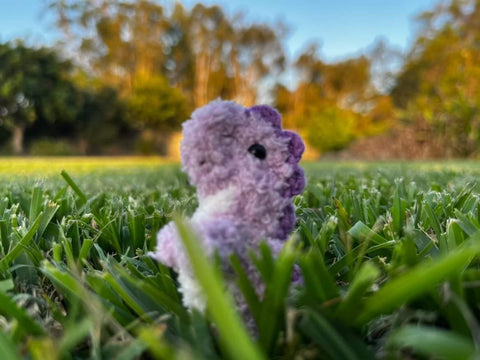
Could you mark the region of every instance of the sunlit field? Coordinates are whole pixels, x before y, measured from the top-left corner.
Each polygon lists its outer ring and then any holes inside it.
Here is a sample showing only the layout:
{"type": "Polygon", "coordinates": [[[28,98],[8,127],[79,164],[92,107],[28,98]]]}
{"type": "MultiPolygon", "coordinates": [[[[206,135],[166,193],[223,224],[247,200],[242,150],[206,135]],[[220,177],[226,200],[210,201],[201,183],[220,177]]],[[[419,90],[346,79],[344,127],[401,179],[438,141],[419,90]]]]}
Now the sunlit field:
{"type": "Polygon", "coordinates": [[[0,157],[0,175],[27,175],[42,178],[48,175],[57,174],[62,170],[66,170],[70,173],[75,174],[89,173],[93,171],[105,170],[132,171],[136,169],[151,169],[165,164],[174,163],[174,161],[159,157],[135,157],[130,157],[4,157],[0,157]]]}
{"type": "MultiPolygon", "coordinates": [[[[176,215],[187,216],[196,208],[195,189],[190,186],[179,165],[156,158],[0,158],[0,352],[2,359],[216,359],[225,358],[328,359],[419,358],[468,359],[477,356],[480,285],[479,255],[480,251],[480,162],[390,163],[335,162],[304,163],[309,183],[303,194],[295,198],[298,220],[295,234],[277,260],[272,261],[268,247],[263,248],[256,262],[266,285],[266,296],[260,300],[252,290],[241,268],[235,267],[239,284],[249,305],[258,330],[252,335],[244,327],[212,264],[205,262],[195,270],[207,294],[218,294],[206,316],[183,307],[174,272],[150,259],[147,253],[155,248],[155,233],[176,215]],[[291,286],[289,281],[294,263],[302,270],[302,285],[291,286]]],[[[184,240],[187,247],[196,240],[187,234],[184,240]]]]}

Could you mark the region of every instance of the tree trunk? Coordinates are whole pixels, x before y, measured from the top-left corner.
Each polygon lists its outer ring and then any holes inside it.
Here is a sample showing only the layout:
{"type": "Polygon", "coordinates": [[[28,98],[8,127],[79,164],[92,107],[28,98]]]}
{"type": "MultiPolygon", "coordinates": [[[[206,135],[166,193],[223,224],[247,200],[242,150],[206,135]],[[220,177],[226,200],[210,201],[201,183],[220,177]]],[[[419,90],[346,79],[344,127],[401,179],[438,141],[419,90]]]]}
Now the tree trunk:
{"type": "Polygon", "coordinates": [[[78,139],[78,143],[77,147],[79,151],[80,154],[84,156],[88,155],[88,142],[85,137],[81,137],[78,139]]]}
{"type": "Polygon", "coordinates": [[[16,155],[22,155],[24,151],[23,143],[24,141],[25,125],[18,125],[13,128],[12,139],[12,143],[13,153],[16,155]]]}
{"type": "Polygon", "coordinates": [[[208,89],[209,79],[211,72],[211,56],[208,52],[208,49],[199,53],[196,58],[195,62],[194,95],[194,103],[195,107],[199,107],[205,105],[208,101],[208,89]]]}

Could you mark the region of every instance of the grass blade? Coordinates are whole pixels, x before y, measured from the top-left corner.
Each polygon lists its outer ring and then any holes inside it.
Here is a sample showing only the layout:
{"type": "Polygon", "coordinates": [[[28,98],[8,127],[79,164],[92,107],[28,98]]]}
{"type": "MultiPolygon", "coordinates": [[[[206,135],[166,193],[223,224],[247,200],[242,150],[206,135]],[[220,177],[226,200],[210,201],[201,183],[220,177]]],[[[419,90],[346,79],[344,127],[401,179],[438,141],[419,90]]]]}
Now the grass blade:
{"type": "Polygon", "coordinates": [[[225,293],[222,279],[220,275],[211,265],[209,261],[205,256],[198,240],[190,227],[180,219],[176,219],[175,223],[191,263],[195,275],[207,298],[207,305],[210,316],[219,329],[221,342],[231,358],[240,360],[249,359],[263,359],[263,356],[252,340],[249,336],[236,311],[234,303],[230,297],[225,293]]]}
{"type": "Polygon", "coordinates": [[[393,334],[389,340],[389,346],[393,347],[404,348],[406,347],[425,356],[432,356],[447,360],[462,360],[478,358],[478,354],[473,343],[468,339],[452,332],[423,326],[405,326],[393,334]]]}
{"type": "Polygon", "coordinates": [[[41,212],[37,217],[35,221],[30,227],[28,231],[19,242],[20,243],[16,244],[12,250],[8,252],[4,258],[0,260],[0,272],[5,272],[13,261],[17,258],[20,254],[29,244],[33,238],[36,232],[39,227],[42,216],[41,212]]]}
{"type": "Polygon", "coordinates": [[[388,240],[381,236],[371,229],[366,225],[360,221],[359,220],[348,232],[349,234],[356,239],[363,241],[367,239],[378,245],[381,244],[388,242],[388,240]]]}
{"type": "Polygon", "coordinates": [[[463,246],[448,254],[433,261],[422,263],[411,270],[391,280],[383,287],[366,301],[364,310],[359,315],[356,321],[357,325],[364,324],[374,317],[383,313],[386,313],[398,307],[421,294],[426,292],[433,288],[441,281],[464,269],[464,266],[470,263],[474,256],[480,253],[480,245],[476,244],[469,244],[469,246],[463,246]]]}
{"type": "Polygon", "coordinates": [[[68,184],[77,195],[79,197],[80,201],[82,204],[86,204],[87,200],[87,197],[70,176],[65,170],[61,170],[61,175],[68,184]]]}
{"type": "Polygon", "coordinates": [[[322,316],[312,311],[306,311],[303,316],[298,326],[300,331],[307,336],[313,341],[320,346],[321,351],[327,353],[331,359],[340,360],[360,360],[373,359],[373,357],[364,351],[359,355],[352,347],[351,341],[345,338],[322,316]]]}
{"type": "Polygon", "coordinates": [[[0,293],[0,313],[5,316],[15,318],[18,322],[21,328],[21,331],[29,334],[36,335],[40,335],[44,334],[44,329],[26,313],[26,311],[21,308],[5,293],[0,293]]]}
{"type": "Polygon", "coordinates": [[[4,332],[0,331],[0,353],[2,357],[3,360],[17,360],[21,359],[20,355],[17,350],[14,343],[8,338],[4,332]]]}

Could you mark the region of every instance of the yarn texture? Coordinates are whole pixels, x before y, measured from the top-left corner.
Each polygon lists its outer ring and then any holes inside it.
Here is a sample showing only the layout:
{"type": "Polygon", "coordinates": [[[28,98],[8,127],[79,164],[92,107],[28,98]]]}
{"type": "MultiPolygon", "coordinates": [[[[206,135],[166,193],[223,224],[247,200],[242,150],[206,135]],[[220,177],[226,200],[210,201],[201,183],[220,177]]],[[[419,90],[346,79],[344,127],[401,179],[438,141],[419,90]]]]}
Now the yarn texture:
{"type": "MultiPolygon", "coordinates": [[[[305,149],[304,143],[298,134],[281,129],[281,115],[272,107],[261,105],[245,108],[231,101],[216,100],[194,111],[190,119],[183,123],[183,139],[180,146],[183,170],[187,173],[190,181],[197,189],[199,206],[189,221],[208,257],[219,256],[228,287],[233,295],[241,313],[248,312],[247,306],[235,286],[229,256],[236,253],[260,297],[265,289],[262,280],[249,256],[250,250],[256,251],[261,241],[267,241],[275,257],[279,253],[295,224],[295,211],[291,197],[302,192],[305,186],[304,172],[298,164],[305,149]]],[[[180,288],[185,306],[205,312],[206,302],[201,290],[196,281],[174,223],[169,223],[158,233],[156,251],[151,255],[163,264],[173,268],[179,275],[180,288]]]]}

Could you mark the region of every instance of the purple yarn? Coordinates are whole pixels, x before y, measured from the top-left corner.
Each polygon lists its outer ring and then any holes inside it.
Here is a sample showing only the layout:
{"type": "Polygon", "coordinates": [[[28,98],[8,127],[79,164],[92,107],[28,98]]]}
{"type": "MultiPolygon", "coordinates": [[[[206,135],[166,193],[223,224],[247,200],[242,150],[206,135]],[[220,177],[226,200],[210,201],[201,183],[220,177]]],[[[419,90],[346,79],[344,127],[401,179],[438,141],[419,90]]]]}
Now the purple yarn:
{"type": "Polygon", "coordinates": [[[284,131],[283,130],[282,135],[289,138],[290,139],[289,146],[289,153],[290,155],[287,161],[292,164],[298,163],[300,161],[301,157],[302,156],[305,149],[305,146],[303,142],[298,134],[290,131],[284,131]]]}
{"type": "Polygon", "coordinates": [[[292,175],[289,179],[288,182],[290,186],[290,196],[292,196],[300,194],[303,190],[305,186],[305,178],[304,173],[302,168],[297,165],[296,165],[294,169],[294,173],[292,175]]]}
{"type": "Polygon", "coordinates": [[[280,219],[280,227],[279,231],[278,236],[279,239],[283,239],[287,238],[289,233],[293,230],[295,223],[296,219],[294,206],[292,204],[288,204],[283,210],[283,214],[281,218],[280,219]]]}
{"type": "Polygon", "coordinates": [[[258,115],[259,119],[266,121],[272,124],[274,128],[281,129],[281,117],[277,110],[269,106],[265,105],[257,105],[255,106],[254,106],[250,109],[252,113],[258,115]]]}
{"type": "MultiPolygon", "coordinates": [[[[238,256],[244,265],[259,295],[263,295],[263,285],[249,257],[249,250],[256,251],[261,241],[267,240],[276,256],[295,225],[295,212],[291,197],[300,193],[306,185],[303,171],[298,165],[305,148],[300,136],[292,132],[282,130],[280,113],[267,105],[257,105],[247,109],[233,102],[218,100],[194,111],[190,119],[183,124],[183,139],[181,143],[181,153],[183,169],[188,175],[191,183],[196,186],[200,205],[190,221],[208,256],[216,251],[225,262],[225,272],[229,266],[229,256],[234,253],[238,256]],[[266,153],[264,157],[248,150],[254,145],[257,149],[263,147],[266,153]]],[[[156,252],[153,256],[165,265],[172,267],[180,274],[180,281],[185,305],[203,310],[196,297],[200,296],[192,282],[193,276],[174,225],[170,223],[159,232],[156,252]]]]}

